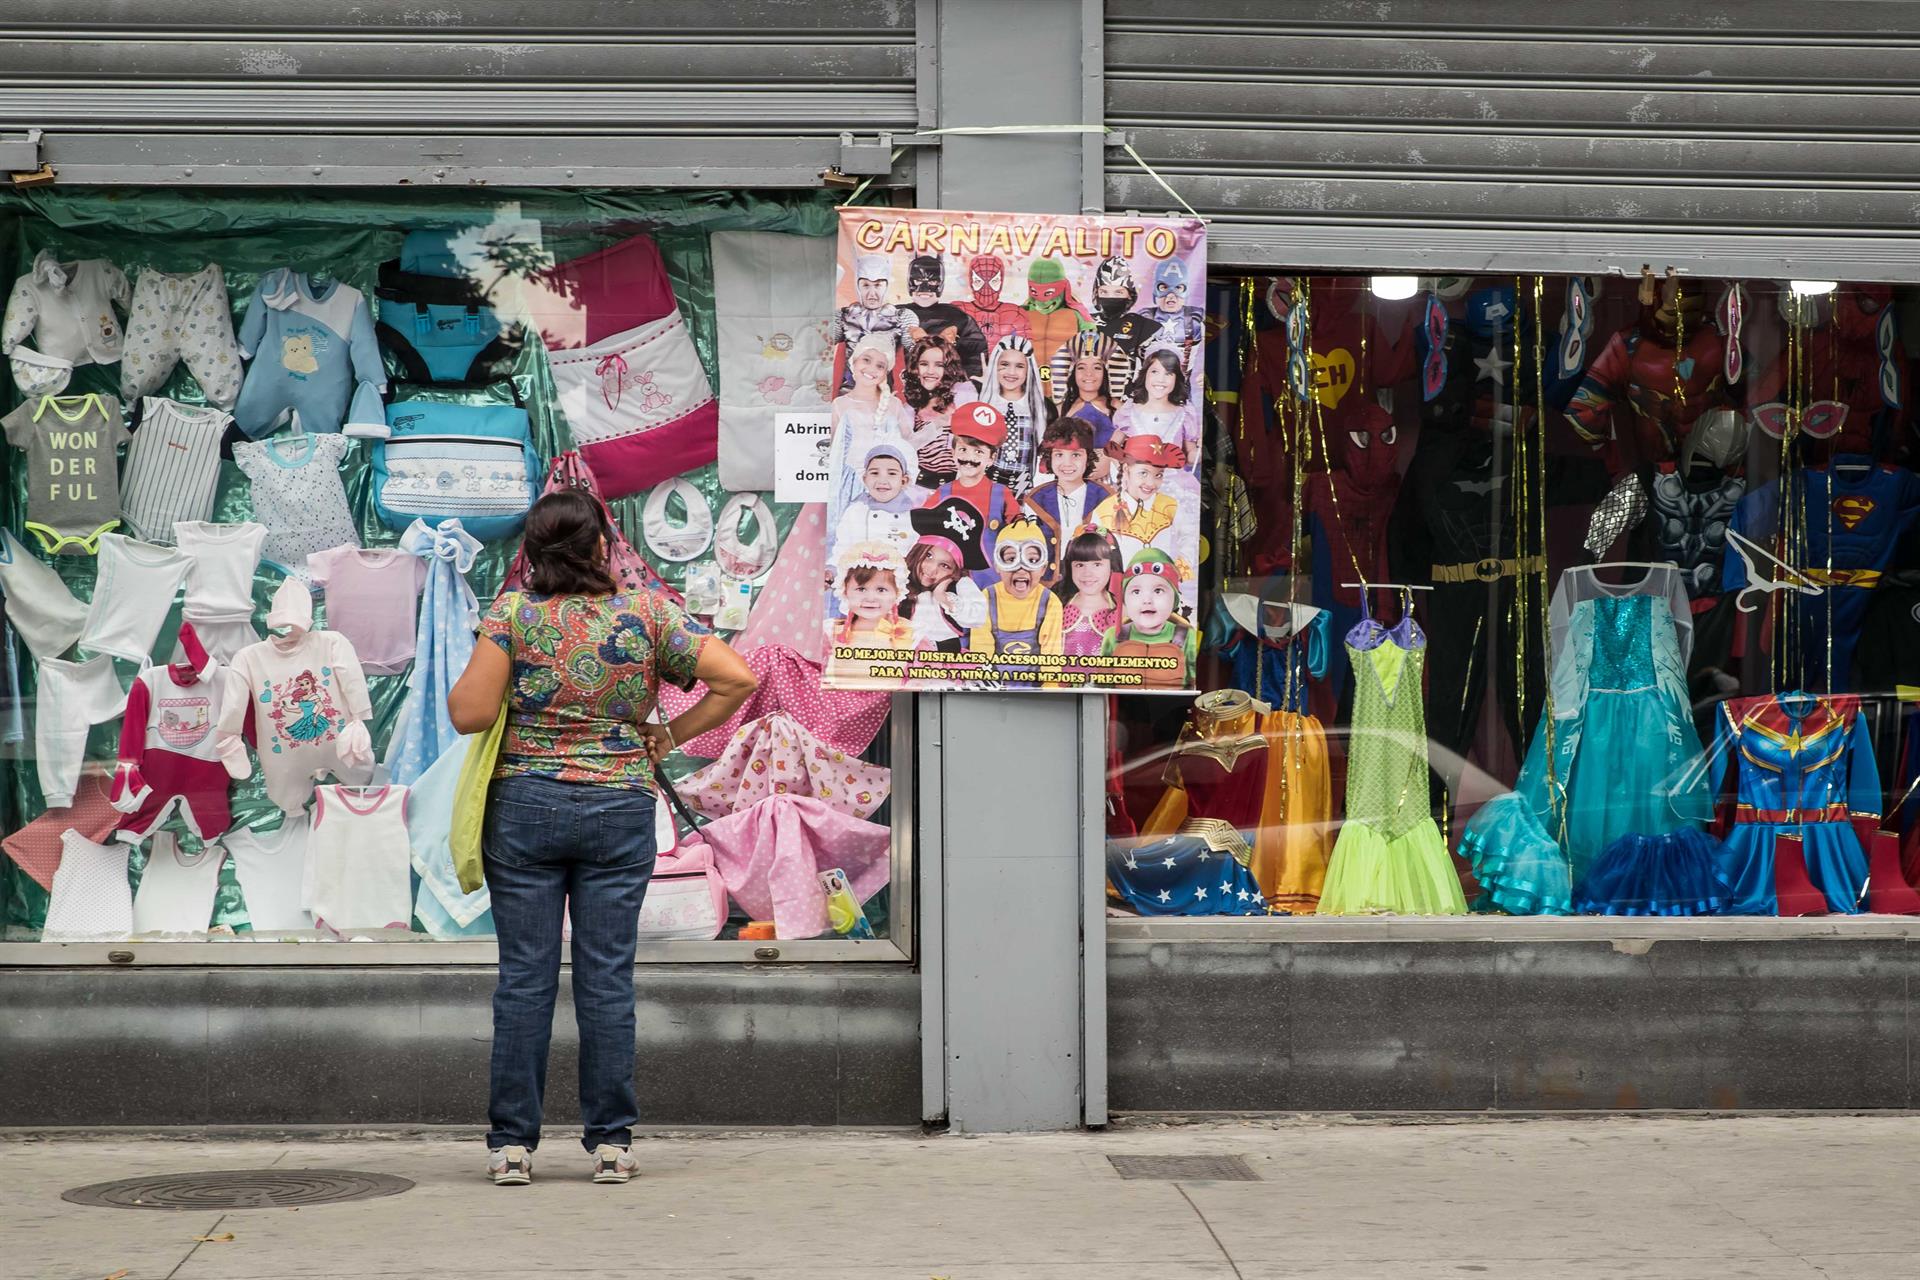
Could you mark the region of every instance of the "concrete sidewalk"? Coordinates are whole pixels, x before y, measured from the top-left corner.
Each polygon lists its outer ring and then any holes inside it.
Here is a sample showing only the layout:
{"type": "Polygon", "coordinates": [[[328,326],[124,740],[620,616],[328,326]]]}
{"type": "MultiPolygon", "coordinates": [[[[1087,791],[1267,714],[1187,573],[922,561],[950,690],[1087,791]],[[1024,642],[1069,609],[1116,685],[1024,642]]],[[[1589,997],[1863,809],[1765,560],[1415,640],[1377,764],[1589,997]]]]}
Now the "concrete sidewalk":
{"type": "Polygon", "coordinates": [[[624,1187],[592,1186],[574,1136],[550,1135],[530,1189],[496,1189],[482,1179],[479,1143],[420,1137],[282,1141],[0,1137],[0,1274],[15,1280],[230,1280],[573,1277],[582,1280],[946,1280],[1455,1279],[1889,1280],[1920,1275],[1920,1117],[1753,1118],[1575,1119],[1406,1123],[1308,1120],[1120,1128],[1104,1134],[973,1138],[818,1132],[650,1138],[639,1145],[646,1176],[624,1187]],[[270,1167],[383,1171],[416,1181],[413,1191],[388,1198],[304,1209],[169,1212],[81,1207],[60,1200],[62,1189],[129,1176],[270,1167]],[[1122,1180],[1108,1156],[1242,1156],[1259,1182],[1122,1180]]]}

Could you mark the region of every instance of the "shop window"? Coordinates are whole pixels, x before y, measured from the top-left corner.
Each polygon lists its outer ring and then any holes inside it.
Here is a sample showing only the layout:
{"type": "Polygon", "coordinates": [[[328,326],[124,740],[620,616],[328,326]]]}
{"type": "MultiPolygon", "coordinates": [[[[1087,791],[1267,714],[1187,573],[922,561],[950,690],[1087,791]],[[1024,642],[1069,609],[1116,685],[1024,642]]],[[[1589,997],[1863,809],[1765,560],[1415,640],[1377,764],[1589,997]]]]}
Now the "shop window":
{"type": "Polygon", "coordinates": [[[1912,395],[1912,290],[1864,282],[1726,280],[1647,278],[1295,276],[1219,281],[1211,298],[1207,556],[1197,628],[1203,638],[1199,699],[1113,698],[1108,864],[1111,911],[1138,916],[1782,916],[1920,912],[1913,687],[1920,684],[1920,485],[1912,395]]]}
{"type": "MultiPolygon", "coordinates": [[[[657,593],[694,633],[729,637],[761,678],[759,692],[733,721],[686,743],[665,767],[700,830],[659,813],[660,858],[642,922],[643,942],[773,944],[788,957],[906,954],[909,905],[892,709],[886,694],[819,695],[825,520],[771,494],[771,414],[825,401],[833,207],[818,193],[782,198],[517,192],[510,202],[460,193],[47,191],[0,196],[0,233],[13,279],[5,316],[7,462],[0,574],[6,604],[0,710],[0,942],[81,945],[8,950],[17,959],[104,960],[109,945],[288,942],[446,943],[493,940],[487,893],[462,889],[449,849],[465,751],[444,704],[474,645],[473,622],[511,581],[525,510],[545,486],[596,484],[620,530],[611,563],[624,591],[657,593]]],[[[516,638],[553,658],[515,668],[515,681],[572,681],[587,723],[617,753],[656,694],[632,663],[559,633],[516,638]]],[[[538,771],[568,759],[566,733],[509,725],[504,754],[538,771]]],[[[317,945],[252,953],[339,962],[339,952],[317,945]]],[[[678,714],[697,696],[663,685],[659,703],[678,714]]]]}

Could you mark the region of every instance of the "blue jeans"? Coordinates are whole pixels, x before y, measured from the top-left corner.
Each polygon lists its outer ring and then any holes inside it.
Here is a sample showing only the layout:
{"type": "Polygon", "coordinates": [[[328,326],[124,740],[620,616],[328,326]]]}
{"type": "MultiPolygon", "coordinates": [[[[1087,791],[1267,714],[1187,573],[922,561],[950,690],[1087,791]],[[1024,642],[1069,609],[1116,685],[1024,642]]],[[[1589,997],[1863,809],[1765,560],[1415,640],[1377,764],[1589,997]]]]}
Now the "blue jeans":
{"type": "Polygon", "coordinates": [[[574,1007],[579,1030],[579,1086],[586,1150],[604,1143],[626,1147],[637,1119],[634,967],[638,917],[655,862],[653,792],[519,776],[492,781],[481,849],[499,947],[499,979],[494,998],[488,1147],[538,1146],[561,954],[563,910],[570,910],[574,1007]]]}

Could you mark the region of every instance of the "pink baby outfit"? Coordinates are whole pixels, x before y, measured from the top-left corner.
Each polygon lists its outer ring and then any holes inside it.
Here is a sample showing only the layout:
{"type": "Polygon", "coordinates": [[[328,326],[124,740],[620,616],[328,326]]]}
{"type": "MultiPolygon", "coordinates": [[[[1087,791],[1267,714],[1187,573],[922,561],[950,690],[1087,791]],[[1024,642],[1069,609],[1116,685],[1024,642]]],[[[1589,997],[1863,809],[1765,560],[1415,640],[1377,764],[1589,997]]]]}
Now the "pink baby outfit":
{"type": "MultiPolygon", "coordinates": [[[[734,735],[748,722],[774,712],[786,713],[828,746],[854,756],[864,753],[887,718],[890,706],[889,695],[882,692],[825,691],[821,687],[821,668],[785,645],[764,645],[743,656],[760,683],[755,693],[721,726],[679,745],[690,755],[712,759],[721,755],[734,735]]],[[[702,683],[684,692],[662,683],[658,703],[667,717],[677,716],[695,704],[707,691],[702,683]]]]}
{"type": "Polygon", "coordinates": [[[152,834],[178,806],[187,827],[204,841],[224,834],[231,824],[228,792],[230,780],[217,748],[216,729],[227,702],[245,699],[231,672],[209,657],[190,624],[182,624],[178,637],[187,662],[141,670],[128,693],[112,795],[115,808],[128,815],[115,834],[117,839],[136,842],[152,834]]]}
{"type": "Polygon", "coordinates": [[[656,244],[641,234],[586,257],[559,264],[526,282],[526,307],[542,333],[558,400],[575,444],[592,467],[607,498],[624,497],[717,459],[719,406],[676,301],[656,244]]]}
{"type": "Polygon", "coordinates": [[[786,645],[819,666],[827,659],[822,619],[826,616],[826,504],[805,504],[799,512],[744,627],[732,646],[743,655],[767,644],[786,645]]]}
{"type": "Polygon", "coordinates": [[[108,777],[98,774],[83,774],[70,807],[50,808],[17,831],[0,840],[0,849],[37,884],[50,891],[62,852],[64,834],[71,831],[89,843],[105,843],[124,817],[110,802],[108,777]]]}
{"type": "Polygon", "coordinates": [[[826,898],[818,873],[835,868],[845,870],[857,899],[864,903],[890,880],[890,830],[885,826],[856,818],[817,798],[788,796],[772,796],[701,828],[698,837],[711,847],[730,896],[754,919],[773,919],[778,939],[811,938],[828,930],[826,898]]]}
{"type": "Polygon", "coordinates": [[[679,791],[690,807],[711,818],[724,817],[771,796],[811,796],[860,818],[868,817],[887,799],[890,788],[890,769],[869,763],[823,743],[792,717],[774,712],[743,726],[719,757],[681,783],[679,791]]]}
{"type": "Polygon", "coordinates": [[[326,621],[328,629],[346,636],[352,643],[366,675],[402,674],[414,659],[417,601],[427,577],[427,561],[397,548],[362,549],[356,546],[341,546],[307,556],[312,582],[325,589],[326,621]]]}

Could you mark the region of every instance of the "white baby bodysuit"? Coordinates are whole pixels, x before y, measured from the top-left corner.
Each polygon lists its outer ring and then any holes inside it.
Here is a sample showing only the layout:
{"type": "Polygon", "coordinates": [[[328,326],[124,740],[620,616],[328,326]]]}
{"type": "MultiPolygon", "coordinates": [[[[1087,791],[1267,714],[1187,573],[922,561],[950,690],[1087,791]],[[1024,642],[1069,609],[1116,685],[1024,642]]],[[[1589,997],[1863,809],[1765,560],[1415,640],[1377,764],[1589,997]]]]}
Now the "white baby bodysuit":
{"type": "Polygon", "coordinates": [[[177,548],[157,546],[112,533],[101,534],[97,580],[79,644],[84,648],[137,662],[148,662],[156,638],[189,569],[189,557],[177,548]]]}
{"type": "Polygon", "coordinates": [[[298,434],[265,441],[236,444],[233,451],[235,462],[251,480],[254,517],[269,530],[264,556],[304,582],[310,582],[308,555],[344,544],[360,546],[360,539],[338,470],[351,447],[351,441],[341,434],[298,434]]]}
{"type": "Polygon", "coordinates": [[[164,830],[154,833],[150,852],[132,908],[132,933],[137,934],[170,934],[203,933],[208,930],[217,894],[220,870],[226,851],[218,844],[205,845],[197,854],[183,854],[174,835],[164,830]]]}
{"type": "Polygon", "coordinates": [[[311,929],[314,921],[302,905],[309,827],[305,816],[287,816],[278,830],[259,832],[244,828],[229,833],[222,842],[231,854],[250,922],[255,932],[311,929]]]}
{"type": "Polygon", "coordinates": [[[139,425],[128,445],[121,483],[121,515],[134,534],[152,543],[173,544],[175,522],[207,520],[213,514],[219,473],[221,439],[233,418],[219,409],[186,406],[167,398],[144,397],[139,425]]]}
{"type": "Polygon", "coordinates": [[[308,877],[311,910],[318,921],[338,932],[410,925],[412,913],[411,860],[406,821],[407,787],[392,784],[375,789],[324,786],[316,789],[313,824],[308,846],[308,877]]]}

